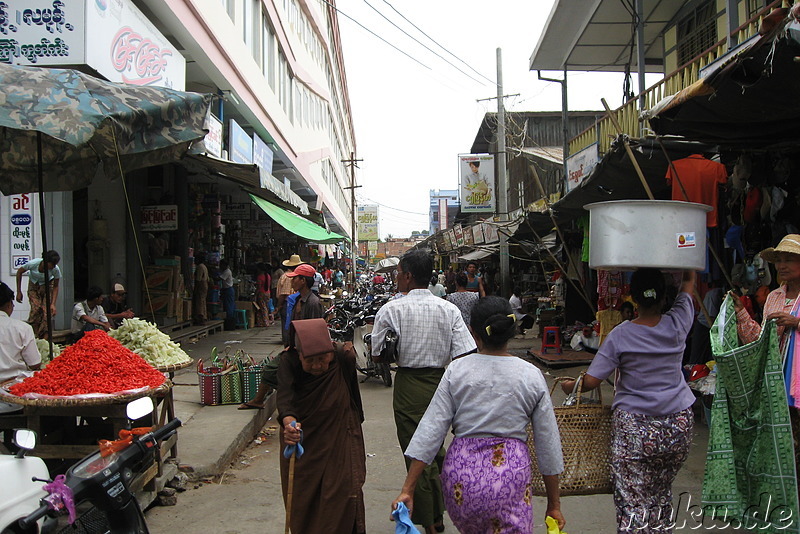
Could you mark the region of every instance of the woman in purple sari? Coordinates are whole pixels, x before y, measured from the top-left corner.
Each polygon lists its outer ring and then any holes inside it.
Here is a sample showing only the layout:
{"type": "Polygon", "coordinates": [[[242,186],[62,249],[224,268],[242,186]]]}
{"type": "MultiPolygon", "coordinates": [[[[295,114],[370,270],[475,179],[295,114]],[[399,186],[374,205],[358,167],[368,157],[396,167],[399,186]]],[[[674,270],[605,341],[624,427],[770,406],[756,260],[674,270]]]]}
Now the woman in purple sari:
{"type": "Polygon", "coordinates": [[[507,343],[515,334],[515,319],[508,301],[496,296],[482,297],[472,309],[469,327],[479,351],[459,358],[449,365],[430,404],[405,452],[412,462],[401,492],[392,504],[394,510],[401,501],[412,511],[416,481],[426,465],[432,462],[451,425],[456,436],[447,452],[441,476],[446,508],[451,519],[460,532],[473,534],[531,532],[533,525],[530,454],[526,442],[526,426],[532,422],[538,463],[547,491],[547,515],[552,516],[562,528],[565,523],[560,507],[558,476],[564,469],[559,434],[548,389],[543,375],[536,367],[508,353],[507,343]]]}

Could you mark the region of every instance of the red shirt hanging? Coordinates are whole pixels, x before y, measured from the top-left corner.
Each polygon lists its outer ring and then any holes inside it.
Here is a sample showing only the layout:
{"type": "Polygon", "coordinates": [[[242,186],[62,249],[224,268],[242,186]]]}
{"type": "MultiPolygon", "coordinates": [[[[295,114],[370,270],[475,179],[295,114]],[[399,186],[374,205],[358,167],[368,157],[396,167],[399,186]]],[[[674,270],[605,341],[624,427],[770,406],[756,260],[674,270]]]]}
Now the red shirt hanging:
{"type": "MultiPolygon", "coordinates": [[[[674,161],[673,166],[689,198],[689,202],[701,203],[713,207],[712,211],[707,213],[707,227],[717,227],[717,219],[718,185],[727,183],[727,171],[723,164],[709,160],[698,154],[694,154],[688,157],[674,161]]],[[[666,173],[666,180],[672,184],[672,200],[686,201],[678,181],[674,179],[675,175],[671,166],[666,173]]]]}

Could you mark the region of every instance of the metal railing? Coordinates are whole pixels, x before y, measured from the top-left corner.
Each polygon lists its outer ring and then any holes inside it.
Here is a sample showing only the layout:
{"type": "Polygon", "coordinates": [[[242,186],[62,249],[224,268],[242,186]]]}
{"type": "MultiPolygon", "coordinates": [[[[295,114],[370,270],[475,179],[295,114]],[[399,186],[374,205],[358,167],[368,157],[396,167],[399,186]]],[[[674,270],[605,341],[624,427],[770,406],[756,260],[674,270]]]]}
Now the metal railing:
{"type": "MultiPolygon", "coordinates": [[[[624,133],[638,138],[640,131],[639,115],[641,110],[639,104],[643,96],[645,109],[650,109],[663,98],[678,92],[699,80],[702,69],[728,53],[728,37],[716,43],[713,47],[667,76],[614,111],[624,133]]],[[[569,141],[569,153],[574,154],[593,143],[598,142],[601,156],[607,152],[616,133],[610,119],[606,116],[569,141]]],[[[736,43],[742,43],[757,35],[761,21],[774,7],[780,7],[782,0],[776,0],[766,7],[756,16],[732,32],[731,36],[736,43]]]]}

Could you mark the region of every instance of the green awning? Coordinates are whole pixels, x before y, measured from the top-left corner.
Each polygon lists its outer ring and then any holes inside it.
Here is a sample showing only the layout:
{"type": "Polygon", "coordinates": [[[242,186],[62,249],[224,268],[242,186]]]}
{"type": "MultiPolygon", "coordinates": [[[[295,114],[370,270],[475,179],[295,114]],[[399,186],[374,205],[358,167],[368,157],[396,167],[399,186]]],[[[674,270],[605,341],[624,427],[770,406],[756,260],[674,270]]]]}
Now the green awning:
{"type": "Polygon", "coordinates": [[[329,231],[300,216],[288,211],[254,195],[250,194],[251,199],[258,206],[271,218],[288,231],[309,241],[310,242],[322,244],[331,244],[340,242],[347,239],[340,235],[329,231]]]}

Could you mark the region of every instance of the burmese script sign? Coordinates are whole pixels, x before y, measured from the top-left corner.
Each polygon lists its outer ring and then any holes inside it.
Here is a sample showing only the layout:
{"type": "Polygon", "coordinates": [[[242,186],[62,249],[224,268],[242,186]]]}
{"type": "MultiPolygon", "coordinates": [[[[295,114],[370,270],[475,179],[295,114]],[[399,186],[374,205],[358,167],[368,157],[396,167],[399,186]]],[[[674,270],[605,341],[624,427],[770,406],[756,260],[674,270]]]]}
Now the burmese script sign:
{"type": "Polygon", "coordinates": [[[487,154],[459,154],[460,206],[461,212],[495,212],[495,197],[494,156],[487,154]]]}
{"type": "Polygon", "coordinates": [[[142,206],[141,211],[141,229],[144,231],[170,231],[178,229],[178,222],[177,205],[157,205],[155,206],[142,206]]]}
{"type": "Polygon", "coordinates": [[[61,0],[6,0],[0,3],[0,62],[8,64],[37,65],[59,65],[84,63],[84,26],[86,3],[82,1],[70,1],[68,6],[61,0]]]}
{"type": "Polygon", "coordinates": [[[34,194],[20,194],[8,196],[9,208],[9,232],[10,254],[10,274],[15,275],[18,268],[33,260],[34,236],[33,204],[34,194]]]}

